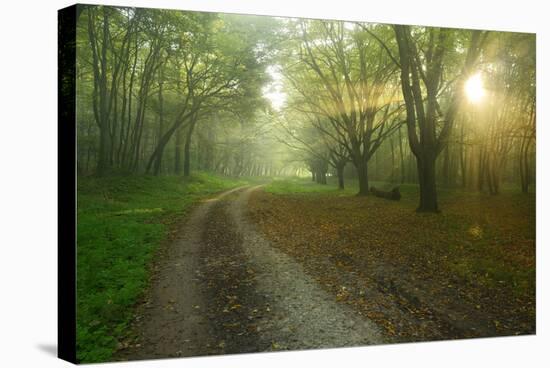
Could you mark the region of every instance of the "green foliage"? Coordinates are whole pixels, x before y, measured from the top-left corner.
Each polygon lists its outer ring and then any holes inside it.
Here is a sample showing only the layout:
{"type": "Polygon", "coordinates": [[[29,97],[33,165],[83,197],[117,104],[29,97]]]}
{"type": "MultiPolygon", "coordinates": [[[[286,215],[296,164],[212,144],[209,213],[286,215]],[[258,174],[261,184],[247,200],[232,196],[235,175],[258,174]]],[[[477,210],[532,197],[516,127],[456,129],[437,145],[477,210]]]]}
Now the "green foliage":
{"type": "Polygon", "coordinates": [[[78,178],[77,291],[77,357],[79,361],[88,363],[108,360],[117,346],[118,339],[124,336],[133,312],[133,307],[147,286],[149,272],[148,268],[159,245],[167,236],[170,225],[183,216],[196,201],[209,195],[245,183],[234,179],[219,177],[203,173],[198,173],[186,180],[176,176],[160,177],[124,177],[78,178]]]}
{"type": "MultiPolygon", "coordinates": [[[[269,106],[261,92],[269,79],[266,69],[271,60],[273,37],[278,21],[261,17],[240,17],[210,13],[87,5],[77,21],[77,71],[78,137],[79,141],[78,166],[81,173],[107,175],[113,171],[136,173],[180,173],[181,168],[173,162],[181,160],[182,131],[186,125],[200,121],[199,126],[213,120],[210,130],[218,130],[228,125],[256,125],[256,114],[269,106]],[[153,145],[146,145],[146,138],[152,135],[160,137],[153,145]]],[[[215,156],[227,157],[229,152],[218,152],[214,136],[210,136],[207,159],[201,161],[200,169],[228,173],[233,160],[218,168],[213,165],[215,156]]],[[[187,139],[194,143],[193,135],[200,135],[201,131],[191,129],[187,139]]],[[[247,161],[254,162],[252,153],[247,161]]]]}

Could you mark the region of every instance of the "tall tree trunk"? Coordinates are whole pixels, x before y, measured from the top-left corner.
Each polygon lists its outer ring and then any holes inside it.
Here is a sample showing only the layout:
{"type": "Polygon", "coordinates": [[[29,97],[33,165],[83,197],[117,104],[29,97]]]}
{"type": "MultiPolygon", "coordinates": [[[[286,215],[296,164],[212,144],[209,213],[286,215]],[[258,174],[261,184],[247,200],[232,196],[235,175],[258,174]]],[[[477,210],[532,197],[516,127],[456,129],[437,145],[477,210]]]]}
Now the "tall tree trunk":
{"type": "Polygon", "coordinates": [[[161,160],[166,146],[172,136],[178,129],[182,129],[185,123],[191,119],[190,125],[193,121],[193,116],[197,114],[200,104],[198,104],[189,110],[186,108],[179,113],[171,127],[166,130],[166,131],[160,139],[156,147],[150,157],[148,163],[146,167],[146,173],[149,173],[152,167],[160,167],[160,160],[161,160]]]}
{"type": "Polygon", "coordinates": [[[436,157],[435,153],[427,152],[417,158],[417,165],[419,177],[420,191],[420,203],[417,212],[439,212],[437,199],[436,180],[436,157]]]}
{"type": "MultiPolygon", "coordinates": [[[[163,86],[164,83],[163,78],[164,77],[162,71],[159,74],[158,90],[159,112],[159,122],[158,137],[157,141],[160,140],[164,133],[164,109],[163,86]]],[[[159,168],[155,167],[155,174],[158,175],[162,168],[162,158],[158,162],[158,167],[159,168]]]]}
{"type": "Polygon", "coordinates": [[[520,165],[521,193],[528,193],[529,191],[529,145],[529,141],[525,142],[522,142],[521,146],[520,159],[519,163],[520,165]]]}
{"type": "Polygon", "coordinates": [[[130,142],[130,135],[132,115],[132,100],[136,71],[138,56],[137,47],[138,49],[138,37],[136,31],[135,44],[136,50],[134,54],[134,58],[132,66],[132,70],[130,76],[130,80],[128,88],[128,109],[124,139],[123,139],[121,134],[121,144],[122,148],[121,152],[120,167],[128,167],[128,157],[127,153],[129,148],[130,142]]]}
{"type": "Polygon", "coordinates": [[[391,180],[392,183],[396,182],[395,181],[395,160],[394,145],[393,138],[394,137],[390,138],[391,157],[391,180]]]}
{"type": "Polygon", "coordinates": [[[480,150],[478,162],[477,175],[478,180],[477,184],[477,188],[480,192],[484,190],[485,184],[485,171],[487,167],[486,153],[484,148],[480,146],[480,150]]]}
{"type": "Polygon", "coordinates": [[[444,69],[443,57],[449,45],[449,31],[444,29],[430,29],[430,37],[428,43],[429,56],[426,63],[420,62],[420,55],[411,34],[410,26],[398,25],[393,25],[399,52],[401,84],[406,110],[408,134],[410,147],[417,159],[417,164],[421,195],[418,211],[438,212],[435,171],[435,167],[437,156],[448,143],[457,113],[464,97],[460,87],[474,66],[482,46],[486,39],[486,33],[482,37],[480,31],[472,31],[470,43],[463,67],[462,74],[457,82],[458,90],[453,93],[449,105],[444,114],[445,120],[437,136],[436,131],[436,123],[438,119],[438,92],[444,69]],[[421,86],[421,81],[424,82],[425,92],[421,86]]]}
{"type": "Polygon", "coordinates": [[[100,137],[99,152],[97,170],[97,175],[102,176],[106,174],[110,168],[109,151],[110,153],[110,136],[108,130],[105,126],[104,128],[100,129],[100,137]]]}
{"type": "Polygon", "coordinates": [[[188,129],[185,142],[184,149],[184,160],[183,171],[184,177],[189,177],[190,175],[190,152],[192,137],[193,132],[197,121],[196,116],[195,116],[188,129]]]}
{"type": "Polygon", "coordinates": [[[529,156],[531,143],[534,138],[534,132],[527,136],[528,133],[526,133],[526,137],[522,138],[519,155],[519,161],[520,177],[521,187],[522,193],[528,193],[531,182],[530,171],[529,156]]]}
{"type": "Polygon", "coordinates": [[[399,147],[400,159],[401,179],[401,183],[402,185],[405,181],[405,166],[403,150],[402,144],[402,140],[401,125],[398,130],[399,147]]]}
{"type": "Polygon", "coordinates": [[[443,163],[442,172],[442,181],[445,186],[449,186],[450,184],[450,158],[449,145],[447,144],[444,149],[443,163]]]}
{"type": "Polygon", "coordinates": [[[461,126],[461,140],[459,146],[459,158],[461,177],[461,182],[462,188],[466,188],[467,181],[466,164],[466,155],[465,142],[464,121],[461,126]]]}
{"type": "Polygon", "coordinates": [[[362,162],[357,163],[356,166],[358,176],[359,184],[359,191],[357,195],[360,196],[364,196],[369,194],[369,190],[368,169],[368,164],[365,162],[360,161],[362,162]]]}
{"type": "Polygon", "coordinates": [[[94,82],[94,90],[93,97],[94,113],[99,129],[99,150],[97,168],[97,175],[102,176],[106,174],[110,167],[110,134],[109,115],[107,99],[108,99],[107,82],[107,55],[109,27],[108,9],[104,6],[103,11],[102,38],[101,49],[96,39],[96,33],[93,20],[94,16],[90,13],[88,19],[88,33],[93,60],[94,82]]]}
{"type": "Polygon", "coordinates": [[[344,173],[345,163],[343,164],[338,163],[336,166],[338,181],[338,189],[340,190],[344,190],[344,173]]]}
{"type": "Polygon", "coordinates": [[[183,134],[184,130],[182,126],[177,130],[175,140],[175,148],[174,167],[174,171],[176,175],[179,175],[182,171],[182,159],[181,161],[182,154],[182,150],[183,134]]]}
{"type": "Polygon", "coordinates": [[[325,171],[321,169],[321,170],[318,171],[317,175],[318,183],[324,185],[328,184],[327,183],[326,176],[326,171],[325,171]]]}

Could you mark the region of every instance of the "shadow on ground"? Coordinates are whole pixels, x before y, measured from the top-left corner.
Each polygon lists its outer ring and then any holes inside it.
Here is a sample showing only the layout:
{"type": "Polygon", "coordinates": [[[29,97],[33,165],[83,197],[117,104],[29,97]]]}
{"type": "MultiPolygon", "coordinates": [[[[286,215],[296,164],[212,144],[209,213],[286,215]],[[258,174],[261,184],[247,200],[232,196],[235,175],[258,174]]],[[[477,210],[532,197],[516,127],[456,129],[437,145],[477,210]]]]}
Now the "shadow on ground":
{"type": "Polygon", "coordinates": [[[55,344],[39,344],[35,347],[37,347],[37,349],[47,354],[52,356],[57,357],[57,345],[55,344]]]}

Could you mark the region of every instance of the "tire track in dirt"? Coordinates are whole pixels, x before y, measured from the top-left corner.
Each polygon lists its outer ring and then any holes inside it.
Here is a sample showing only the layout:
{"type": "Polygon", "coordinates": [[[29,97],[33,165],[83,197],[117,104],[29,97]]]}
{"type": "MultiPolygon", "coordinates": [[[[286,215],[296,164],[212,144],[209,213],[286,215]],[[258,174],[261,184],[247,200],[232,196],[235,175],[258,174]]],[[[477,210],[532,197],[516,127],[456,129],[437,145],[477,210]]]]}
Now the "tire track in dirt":
{"type": "Polygon", "coordinates": [[[264,332],[258,324],[261,320],[270,319],[270,305],[268,297],[257,292],[256,275],[256,268],[244,253],[242,245],[243,238],[241,233],[237,232],[234,220],[227,215],[227,208],[231,202],[232,195],[213,206],[203,234],[203,245],[201,249],[201,283],[205,298],[209,302],[205,313],[217,322],[213,326],[213,334],[221,353],[230,354],[263,351],[269,350],[272,343],[264,338],[264,332]]]}
{"type": "Polygon", "coordinates": [[[246,208],[250,194],[260,186],[257,186],[239,193],[236,201],[231,201],[228,207],[228,216],[236,225],[236,230],[242,237],[242,250],[255,271],[254,282],[256,294],[265,297],[271,306],[269,315],[256,321],[262,333],[262,340],[271,341],[271,350],[292,349],[324,348],[378,344],[387,342],[375,323],[358,314],[347,306],[336,302],[333,296],[324,291],[312,278],[305,273],[302,266],[289,256],[273,247],[256,229],[246,217],[246,208]]]}

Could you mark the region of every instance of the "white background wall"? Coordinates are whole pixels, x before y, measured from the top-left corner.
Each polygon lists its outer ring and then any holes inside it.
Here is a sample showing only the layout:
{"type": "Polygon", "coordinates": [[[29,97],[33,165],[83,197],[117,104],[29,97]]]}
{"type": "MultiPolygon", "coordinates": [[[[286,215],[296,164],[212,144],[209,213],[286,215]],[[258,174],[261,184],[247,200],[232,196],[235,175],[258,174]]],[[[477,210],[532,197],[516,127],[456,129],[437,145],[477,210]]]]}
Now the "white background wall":
{"type": "MultiPolygon", "coordinates": [[[[0,9],[0,334],[0,367],[60,367],[70,365],[55,358],[56,334],[57,180],[56,176],[57,138],[56,133],[57,37],[56,10],[73,3],[59,0],[40,1],[4,0],[0,9]]],[[[549,213],[549,175],[546,169],[550,158],[550,139],[544,113],[548,106],[549,64],[550,17],[544,1],[464,0],[354,0],[313,1],[295,0],[157,0],[100,1],[114,5],[128,5],[198,10],[384,22],[537,32],[538,69],[537,140],[538,162],[537,225],[538,335],[533,337],[495,338],[449,342],[409,344],[356,348],[155,361],[109,365],[113,367],[177,366],[198,367],[231,366],[240,367],[330,366],[357,365],[377,367],[410,366],[435,367],[493,366],[506,367],[539,367],[550,361],[549,290],[549,225],[545,218],[549,213]]]]}

